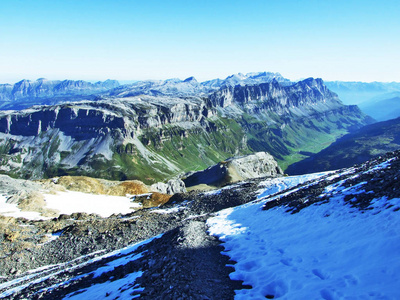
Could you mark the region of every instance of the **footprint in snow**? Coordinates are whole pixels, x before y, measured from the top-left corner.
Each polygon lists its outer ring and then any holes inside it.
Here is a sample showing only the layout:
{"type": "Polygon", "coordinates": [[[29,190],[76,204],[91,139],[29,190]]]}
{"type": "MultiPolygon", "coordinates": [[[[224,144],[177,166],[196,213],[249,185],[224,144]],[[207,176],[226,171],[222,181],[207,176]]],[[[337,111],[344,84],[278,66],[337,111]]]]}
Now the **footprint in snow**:
{"type": "Polygon", "coordinates": [[[315,276],[319,277],[321,280],[325,280],[325,279],[329,278],[329,275],[321,270],[319,269],[313,269],[312,272],[315,276]]]}

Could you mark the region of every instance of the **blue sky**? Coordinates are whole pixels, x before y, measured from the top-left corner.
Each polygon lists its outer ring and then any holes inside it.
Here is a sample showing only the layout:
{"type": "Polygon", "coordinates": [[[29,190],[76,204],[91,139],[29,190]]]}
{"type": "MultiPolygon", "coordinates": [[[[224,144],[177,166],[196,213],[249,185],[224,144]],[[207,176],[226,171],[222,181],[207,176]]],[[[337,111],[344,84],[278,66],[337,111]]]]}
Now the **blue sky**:
{"type": "Polygon", "coordinates": [[[263,71],[280,72],[283,76],[293,80],[309,77],[320,77],[326,80],[365,81],[400,81],[400,1],[356,1],[348,0],[290,1],[266,0],[232,1],[184,1],[68,0],[61,1],[2,0],[0,6],[0,83],[12,83],[24,78],[34,80],[40,77],[51,79],[69,79],[104,80],[108,78],[122,80],[163,79],[177,77],[183,79],[192,75],[201,81],[216,78],[224,78],[234,73],[263,71]]]}

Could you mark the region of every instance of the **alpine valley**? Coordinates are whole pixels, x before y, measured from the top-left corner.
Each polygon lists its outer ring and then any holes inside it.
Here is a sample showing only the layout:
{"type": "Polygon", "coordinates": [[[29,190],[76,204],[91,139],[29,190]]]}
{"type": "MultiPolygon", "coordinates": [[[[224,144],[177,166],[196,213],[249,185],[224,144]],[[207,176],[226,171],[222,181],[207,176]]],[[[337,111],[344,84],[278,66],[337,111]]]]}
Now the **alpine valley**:
{"type": "Polygon", "coordinates": [[[7,99],[8,108],[17,108],[28,99],[31,104],[35,101],[39,103],[51,96],[53,100],[62,102],[53,105],[35,106],[22,110],[4,111],[0,112],[0,172],[11,176],[28,179],[36,179],[67,175],[79,175],[116,180],[137,179],[149,183],[168,180],[187,172],[201,170],[230,157],[264,151],[270,153],[284,170],[289,165],[305,157],[302,153],[317,153],[341,136],[374,121],[362,113],[358,107],[343,105],[337,96],[326,87],[321,79],[308,79],[294,83],[283,78],[279,73],[265,73],[235,74],[224,80],[215,80],[199,83],[192,77],[185,80],[147,81],[121,86],[104,91],[104,87],[114,87],[117,83],[110,81],[93,84],[78,82],[54,82],[41,79],[35,82],[22,81],[4,90],[2,97],[7,99]],[[58,98],[59,94],[75,97],[79,91],[78,102],[65,102],[65,97],[58,98]],[[87,94],[91,100],[81,100],[87,94]]]}

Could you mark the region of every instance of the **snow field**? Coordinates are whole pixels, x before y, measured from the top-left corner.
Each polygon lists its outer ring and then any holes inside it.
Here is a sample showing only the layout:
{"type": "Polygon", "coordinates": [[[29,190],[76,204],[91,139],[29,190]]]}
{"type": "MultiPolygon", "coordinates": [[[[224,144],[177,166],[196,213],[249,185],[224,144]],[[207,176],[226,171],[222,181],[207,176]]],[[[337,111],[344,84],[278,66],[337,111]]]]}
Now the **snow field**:
{"type": "MultiPolygon", "coordinates": [[[[135,283],[136,279],[142,276],[142,270],[128,274],[123,278],[113,281],[111,277],[109,281],[102,283],[94,284],[89,287],[67,295],[64,299],[101,299],[105,297],[109,297],[113,299],[117,298],[122,299],[132,299],[140,296],[139,294],[136,296],[131,296],[132,293],[143,291],[142,287],[135,283]]],[[[144,252],[136,253],[136,251],[139,247],[148,243],[162,236],[162,234],[157,236],[136,244],[120,249],[101,257],[102,260],[107,257],[116,256],[116,258],[103,266],[92,272],[84,275],[88,276],[92,274],[94,278],[98,277],[105,273],[112,271],[119,266],[125,265],[142,257],[143,253],[144,252]]],[[[77,278],[82,276],[81,274],[77,278]]]]}
{"type": "MultiPolygon", "coordinates": [[[[55,209],[61,214],[69,214],[81,212],[92,214],[92,213],[97,214],[103,217],[108,217],[114,214],[128,214],[142,207],[139,203],[133,203],[129,197],[120,196],[98,195],[72,191],[68,191],[66,192],[59,192],[55,194],[43,194],[46,202],[46,208],[55,209]]],[[[21,211],[16,204],[7,203],[7,198],[0,194],[0,214],[5,216],[14,217],[20,217],[32,220],[44,220],[49,218],[41,215],[40,213],[31,211],[21,211]]]]}
{"type": "Polygon", "coordinates": [[[135,208],[140,208],[140,204],[131,202],[131,200],[127,197],[119,196],[99,195],[70,191],[65,192],[59,192],[56,194],[45,194],[45,200],[48,208],[59,210],[61,214],[71,214],[75,212],[84,212],[89,214],[94,213],[107,218],[113,214],[119,214],[117,213],[126,214],[135,211],[135,208]]]}
{"type": "Polygon", "coordinates": [[[261,199],[264,197],[272,195],[276,193],[293,187],[311,180],[314,180],[326,175],[330,174],[332,172],[323,172],[319,173],[308,174],[299,176],[280,177],[266,180],[267,181],[260,182],[259,186],[264,188],[260,189],[258,198],[261,199]]]}
{"type": "MultiPolygon", "coordinates": [[[[216,217],[209,219],[209,232],[223,241],[224,253],[237,262],[234,266],[235,270],[231,275],[231,279],[244,280],[244,284],[251,285],[252,289],[236,290],[236,299],[264,299],[268,297],[283,299],[400,299],[400,231],[400,212],[393,211],[400,206],[400,199],[375,199],[373,205],[374,209],[362,212],[343,203],[344,194],[355,194],[362,186],[345,189],[338,184],[327,188],[333,195],[329,203],[317,204],[304,208],[297,214],[286,213],[286,207],[276,207],[263,212],[262,207],[265,201],[251,203],[221,211],[216,217]],[[340,189],[341,195],[334,194],[335,189],[340,189]],[[394,206],[387,208],[389,204],[394,206]]],[[[266,190],[259,195],[263,197],[269,192],[266,190]]]]}

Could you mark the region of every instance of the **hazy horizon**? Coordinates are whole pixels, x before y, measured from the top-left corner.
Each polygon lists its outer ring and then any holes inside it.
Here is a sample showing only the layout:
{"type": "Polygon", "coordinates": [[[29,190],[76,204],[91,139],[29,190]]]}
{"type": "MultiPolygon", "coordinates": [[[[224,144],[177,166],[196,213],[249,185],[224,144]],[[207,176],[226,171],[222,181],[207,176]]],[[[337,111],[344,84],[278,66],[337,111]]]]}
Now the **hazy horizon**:
{"type": "Polygon", "coordinates": [[[400,2],[391,0],[379,2],[369,1],[272,1],[256,0],[248,2],[238,1],[208,1],[195,2],[175,1],[171,3],[163,1],[56,1],[16,1],[2,1],[0,5],[0,46],[0,83],[14,83],[24,79],[35,80],[43,77],[50,80],[79,79],[90,81],[113,79],[121,81],[194,77],[199,81],[219,78],[223,79],[232,74],[264,71],[281,73],[283,77],[293,80],[310,77],[321,78],[326,81],[400,82],[400,21],[398,17],[400,2]]]}
{"type": "MultiPolygon", "coordinates": [[[[85,79],[77,78],[72,79],[70,78],[59,78],[55,79],[49,78],[44,78],[52,81],[75,80],[82,80],[93,83],[100,81],[111,80],[116,80],[122,85],[129,84],[140,81],[153,80],[163,80],[176,78],[177,77],[172,77],[168,78],[151,78],[135,80],[121,80],[113,78],[109,78],[98,80],[85,79]]],[[[322,78],[325,82],[336,82],[334,81],[343,82],[354,82],[371,83],[375,82],[382,83],[400,83],[400,81],[367,81],[343,80],[345,81],[337,80],[326,80],[322,78]]],[[[0,82],[0,84],[9,84],[13,85],[23,80],[28,80],[32,82],[39,80],[44,77],[40,77],[35,79],[25,78],[10,82],[0,82]]],[[[221,78],[222,77],[216,78],[210,78],[203,80],[198,80],[194,75],[193,77],[200,82],[216,79],[220,79],[223,80],[227,77],[221,78]]],[[[291,81],[295,82],[302,81],[308,78],[299,78],[297,79],[290,79],[291,81]]],[[[182,80],[193,76],[189,76],[184,78],[177,78],[182,80]]],[[[234,75],[235,74],[231,74],[227,76],[234,75]]],[[[320,78],[319,76],[314,78],[320,78]]],[[[259,72],[264,72],[263,70],[259,72]]]]}

